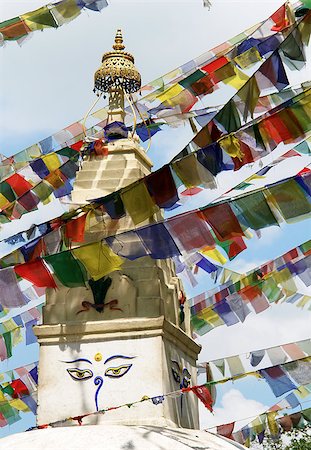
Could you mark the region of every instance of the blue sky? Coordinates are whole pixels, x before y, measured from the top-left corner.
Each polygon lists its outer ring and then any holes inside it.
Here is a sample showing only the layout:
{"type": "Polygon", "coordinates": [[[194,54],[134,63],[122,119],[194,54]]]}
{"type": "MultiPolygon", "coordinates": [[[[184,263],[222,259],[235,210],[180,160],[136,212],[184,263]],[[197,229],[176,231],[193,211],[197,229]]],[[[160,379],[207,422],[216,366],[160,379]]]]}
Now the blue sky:
{"type": "MultiPolygon", "coordinates": [[[[215,0],[210,11],[202,6],[202,0],[176,1],[133,1],[110,0],[110,6],[100,13],[84,12],[75,21],[58,29],[34,33],[32,38],[21,47],[13,42],[0,49],[0,84],[6,88],[0,90],[0,153],[11,155],[61,129],[82,117],[94,100],[92,81],[93,74],[100,64],[102,53],[110,50],[116,29],[122,27],[126,49],[134,54],[143,78],[143,83],[150,81],[230,38],[257,22],[266,18],[283,3],[278,0],[243,0],[239,1],[215,0]]],[[[309,337],[309,311],[302,311],[292,305],[275,305],[260,315],[251,314],[244,324],[239,324],[229,328],[219,327],[199,340],[203,347],[199,360],[204,361],[298,340],[309,337]]],[[[261,239],[253,238],[247,242],[247,249],[227,266],[242,272],[278,256],[310,238],[310,219],[295,224],[272,227],[263,231],[261,239]]],[[[217,412],[212,418],[204,407],[200,409],[202,427],[207,427],[226,420],[238,419],[247,410],[249,414],[262,412],[263,407],[277,402],[269,389],[251,380],[222,386],[218,397],[217,412]],[[227,406],[231,398],[236,400],[236,389],[241,391],[240,401],[232,412],[222,403],[224,393],[227,406]]],[[[174,154],[178,153],[191,137],[191,129],[187,126],[171,129],[167,127],[153,138],[149,155],[154,162],[156,168],[169,161],[174,154]]],[[[251,168],[221,176],[217,192],[199,195],[186,204],[187,210],[207,203],[256,170],[255,165],[251,168]]],[[[0,20],[4,20],[44,5],[45,1],[33,0],[16,1],[6,0],[1,2],[0,20]]],[[[0,372],[34,361],[38,351],[35,345],[26,348],[20,344],[13,359],[0,364],[0,372]]],[[[199,271],[198,284],[194,289],[185,281],[188,297],[215,287],[208,274],[199,271]]],[[[297,168],[301,162],[291,160],[288,165],[278,165],[270,176],[279,179],[297,168]]],[[[25,423],[30,424],[29,416],[25,421],[0,431],[0,436],[21,430],[25,423]]],[[[298,73],[290,73],[292,84],[307,80],[307,71],[303,70],[298,73]]],[[[24,218],[25,222],[44,217],[47,209],[42,209],[31,218],[24,218]]],[[[18,231],[18,224],[11,223],[10,234],[18,231]]]]}

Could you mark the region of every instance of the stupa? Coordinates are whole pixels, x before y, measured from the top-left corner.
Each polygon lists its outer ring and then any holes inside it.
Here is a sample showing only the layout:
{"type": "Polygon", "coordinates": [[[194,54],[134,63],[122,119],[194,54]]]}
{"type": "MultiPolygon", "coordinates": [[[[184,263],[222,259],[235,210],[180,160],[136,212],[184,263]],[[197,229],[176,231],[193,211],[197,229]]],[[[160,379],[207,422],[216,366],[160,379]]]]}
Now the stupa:
{"type": "MultiPolygon", "coordinates": [[[[199,425],[197,397],[192,393],[162,398],[162,394],[173,392],[197,383],[196,361],[201,348],[191,337],[189,310],[185,303],[183,320],[179,320],[183,287],[176,275],[173,262],[142,257],[134,261],[127,260],[120,269],[105,275],[98,280],[90,279],[86,287],[68,288],[60,285],[58,290],[47,290],[42,325],[34,327],[40,346],[37,425],[55,424],[49,427],[7,437],[1,440],[1,450],[77,450],[81,449],[126,450],[203,449],[216,450],[244,449],[240,444],[198,429],[199,425]],[[92,414],[82,418],[85,414],[125,404],[129,406],[102,413],[92,414]]],[[[108,119],[105,138],[89,145],[74,185],[72,199],[75,204],[85,204],[88,200],[101,197],[129,184],[150,173],[152,163],[141,146],[135,133],[128,133],[124,124],[124,97],[140,89],[140,75],[134,65],[134,57],[125,51],[121,31],[117,30],[113,51],[104,54],[101,67],[95,74],[95,91],[109,94],[108,119]]],[[[123,219],[95,224],[86,237],[90,242],[134,227],[131,219],[123,219]]],[[[144,223],[151,223],[161,216],[161,211],[156,209],[144,223]]],[[[98,257],[101,257],[100,243],[98,257]]]]}

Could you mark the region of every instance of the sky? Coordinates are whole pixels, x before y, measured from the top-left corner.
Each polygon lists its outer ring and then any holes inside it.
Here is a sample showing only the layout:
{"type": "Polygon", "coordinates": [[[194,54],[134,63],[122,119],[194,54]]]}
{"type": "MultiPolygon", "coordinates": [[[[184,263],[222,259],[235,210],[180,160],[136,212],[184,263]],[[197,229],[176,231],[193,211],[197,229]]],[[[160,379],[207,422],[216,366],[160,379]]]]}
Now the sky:
{"type": "MultiPolygon", "coordinates": [[[[0,153],[9,156],[44,138],[83,117],[94,100],[93,87],[93,74],[100,64],[102,54],[111,49],[116,29],[121,28],[127,50],[134,54],[136,67],[140,70],[144,84],[196,57],[267,17],[282,4],[282,0],[247,0],[243,1],[213,0],[211,9],[203,8],[203,0],[179,1],[161,1],[149,0],[133,1],[109,0],[109,6],[100,13],[84,12],[75,20],[59,29],[33,33],[31,38],[21,46],[13,42],[0,49],[0,153]]],[[[203,348],[198,361],[205,361],[304,339],[310,337],[309,312],[292,305],[275,305],[259,315],[251,314],[245,322],[228,328],[220,326],[198,340],[203,348]]],[[[277,401],[265,384],[249,379],[224,385],[219,390],[214,416],[200,406],[201,429],[259,414],[277,401]]],[[[226,266],[242,273],[280,255],[310,238],[310,219],[294,224],[268,228],[262,231],[262,237],[250,239],[247,243],[248,249],[226,266]]],[[[191,129],[187,126],[176,128],[168,128],[154,136],[149,154],[156,168],[167,162],[182,149],[191,137],[191,129]]],[[[199,196],[187,203],[185,210],[203,206],[258,169],[257,163],[250,168],[244,168],[240,171],[222,175],[217,191],[199,196]]],[[[45,1],[33,0],[0,0],[0,22],[44,5],[45,1]]],[[[46,217],[47,212],[58,215],[63,207],[56,203],[51,211],[50,207],[44,207],[20,221],[0,230],[0,238],[18,232],[20,227],[46,217]]],[[[16,347],[16,356],[9,361],[0,364],[0,372],[34,361],[38,350],[34,345],[30,348],[16,347]]],[[[290,164],[282,163],[268,173],[273,181],[294,173],[304,166],[305,159],[291,158],[290,164]]],[[[215,286],[208,275],[200,271],[197,277],[198,284],[194,288],[184,281],[186,292],[189,297],[210,289],[215,286]]],[[[307,70],[289,74],[294,85],[308,79],[307,70]]],[[[24,423],[0,430],[0,436],[21,430],[24,423]]]]}

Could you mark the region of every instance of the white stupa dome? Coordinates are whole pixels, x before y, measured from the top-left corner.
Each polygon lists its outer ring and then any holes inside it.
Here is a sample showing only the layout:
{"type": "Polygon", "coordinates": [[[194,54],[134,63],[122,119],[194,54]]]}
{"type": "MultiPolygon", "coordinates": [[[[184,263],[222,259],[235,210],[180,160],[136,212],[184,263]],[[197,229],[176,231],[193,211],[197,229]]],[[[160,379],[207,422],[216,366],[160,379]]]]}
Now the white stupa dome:
{"type": "Polygon", "coordinates": [[[114,450],[187,450],[191,449],[196,450],[202,449],[211,450],[234,450],[238,449],[242,450],[246,448],[240,444],[219,436],[200,430],[193,430],[182,428],[171,428],[151,426],[100,425],[87,425],[79,427],[75,426],[71,427],[51,428],[31,431],[26,433],[15,434],[1,439],[1,450],[114,450]]]}

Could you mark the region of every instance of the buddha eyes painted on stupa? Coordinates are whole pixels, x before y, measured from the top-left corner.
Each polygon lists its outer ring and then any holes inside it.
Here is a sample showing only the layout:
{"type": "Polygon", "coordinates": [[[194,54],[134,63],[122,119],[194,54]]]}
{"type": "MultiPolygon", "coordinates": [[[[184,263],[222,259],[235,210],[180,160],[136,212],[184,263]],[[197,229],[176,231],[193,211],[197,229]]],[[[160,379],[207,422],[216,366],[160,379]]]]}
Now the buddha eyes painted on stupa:
{"type": "Polygon", "coordinates": [[[185,388],[189,386],[190,384],[191,379],[191,375],[187,368],[182,368],[182,367],[177,361],[173,360],[172,361],[171,360],[172,364],[171,370],[172,370],[173,377],[176,383],[178,383],[180,388],[185,388]]]}
{"type": "Polygon", "coordinates": [[[136,356],[118,355],[113,355],[104,360],[102,354],[98,352],[94,356],[94,362],[86,358],[78,358],[74,360],[66,361],[61,361],[66,364],[71,364],[74,366],[66,369],[72,380],[77,381],[82,381],[93,380],[92,383],[95,387],[94,392],[94,398],[96,411],[99,411],[99,395],[104,385],[105,387],[104,377],[111,379],[115,379],[123,377],[129,372],[133,365],[132,363],[126,363],[126,360],[131,360],[137,357],[136,356]],[[92,369],[85,367],[86,364],[91,365],[92,369]],[[110,364],[113,360],[114,364],[110,366],[110,364]],[[117,364],[119,359],[120,365],[117,364]]]}

